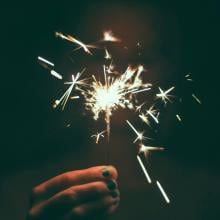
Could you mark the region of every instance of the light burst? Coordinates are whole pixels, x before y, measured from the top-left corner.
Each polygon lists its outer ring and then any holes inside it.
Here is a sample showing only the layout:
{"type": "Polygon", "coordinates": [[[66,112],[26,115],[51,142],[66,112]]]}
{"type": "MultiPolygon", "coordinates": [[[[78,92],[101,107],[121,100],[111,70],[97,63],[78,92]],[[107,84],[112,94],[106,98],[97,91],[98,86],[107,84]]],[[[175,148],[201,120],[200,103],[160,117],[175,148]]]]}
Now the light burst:
{"type": "MultiPolygon", "coordinates": [[[[63,111],[65,107],[67,102],[74,87],[74,85],[76,89],[78,89],[80,88],[76,86],[78,85],[79,86],[84,86],[86,85],[85,80],[79,80],[80,76],[82,75],[85,70],[85,68],[83,71],[76,74],[76,76],[72,75],[72,80],[71,82],[67,82],[63,84],[71,85],[69,87],[61,97],[60,99],[56,100],[55,101],[53,107],[55,108],[59,105],[63,106],[62,107],[62,109],[63,111]]],[[[79,96],[74,96],[74,98],[72,96],[71,99],[74,99],[79,98],[79,96]]]]}
{"type": "Polygon", "coordinates": [[[159,147],[149,146],[145,146],[145,145],[141,143],[140,145],[139,152],[139,153],[143,153],[145,156],[146,158],[147,156],[150,152],[157,151],[162,151],[165,149],[163,147],[159,147]]]}
{"type": "Polygon", "coordinates": [[[102,130],[104,131],[98,132],[90,137],[95,138],[95,143],[98,144],[101,137],[104,138],[104,134],[106,131],[107,130],[102,130]]]}
{"type": "Polygon", "coordinates": [[[146,139],[152,139],[144,136],[144,132],[141,132],[137,131],[135,127],[127,120],[126,121],[127,123],[135,133],[137,136],[135,140],[132,142],[135,143],[139,140],[140,141],[142,141],[146,139]]]}
{"type": "Polygon", "coordinates": [[[92,55],[92,52],[87,48],[91,47],[89,48],[93,48],[95,47],[91,45],[87,45],[82,42],[79,40],[70,35],[66,35],[60,32],[55,32],[55,34],[56,36],[68,41],[69,41],[78,45],[80,47],[76,49],[84,48],[83,49],[84,51],[89,54],[92,55]]]}
{"type": "Polygon", "coordinates": [[[94,75],[92,77],[93,80],[91,84],[87,89],[82,91],[82,95],[84,96],[86,109],[92,112],[95,120],[99,118],[101,113],[104,113],[107,129],[107,134],[109,139],[110,131],[110,118],[115,110],[119,108],[125,109],[123,108],[133,109],[135,108],[134,101],[134,94],[146,91],[150,89],[150,84],[144,84],[140,78],[140,74],[137,70],[139,68],[132,68],[129,66],[126,71],[122,74],[118,76],[113,76],[106,73],[106,68],[107,67],[103,66],[104,76],[104,82],[98,81],[94,75]]]}
{"type": "Polygon", "coordinates": [[[159,87],[158,90],[159,88],[160,93],[156,94],[156,97],[159,98],[166,104],[168,101],[171,102],[170,97],[171,97],[173,96],[169,94],[171,91],[175,89],[174,85],[173,87],[169,88],[168,90],[164,91],[159,87]]]}

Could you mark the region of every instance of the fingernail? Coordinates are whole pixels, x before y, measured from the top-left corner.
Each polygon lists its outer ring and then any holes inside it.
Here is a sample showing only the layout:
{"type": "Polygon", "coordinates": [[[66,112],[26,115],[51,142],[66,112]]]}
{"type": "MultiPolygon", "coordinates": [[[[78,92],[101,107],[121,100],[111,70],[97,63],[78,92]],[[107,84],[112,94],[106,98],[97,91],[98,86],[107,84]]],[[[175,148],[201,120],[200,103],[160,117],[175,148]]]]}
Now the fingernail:
{"type": "Polygon", "coordinates": [[[116,189],[116,183],[113,181],[111,180],[107,182],[107,186],[109,190],[112,190],[116,189]]]}
{"type": "Polygon", "coordinates": [[[115,198],[116,198],[120,195],[118,191],[112,191],[111,194],[112,197],[115,198]]]}
{"type": "Polygon", "coordinates": [[[105,177],[109,177],[110,175],[109,169],[108,171],[106,168],[102,170],[102,175],[105,177]]]}

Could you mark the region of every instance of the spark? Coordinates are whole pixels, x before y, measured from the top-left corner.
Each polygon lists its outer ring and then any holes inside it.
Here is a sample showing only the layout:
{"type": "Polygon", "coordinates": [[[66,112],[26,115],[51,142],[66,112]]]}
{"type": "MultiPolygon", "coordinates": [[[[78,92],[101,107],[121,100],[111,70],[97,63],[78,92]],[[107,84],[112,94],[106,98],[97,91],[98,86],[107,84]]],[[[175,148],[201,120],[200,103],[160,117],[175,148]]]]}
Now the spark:
{"type": "Polygon", "coordinates": [[[191,74],[190,73],[186,75],[185,76],[185,77],[187,81],[191,81],[192,83],[193,79],[191,78],[191,74]]]}
{"type": "Polygon", "coordinates": [[[114,68],[115,70],[115,66],[111,63],[114,61],[111,61],[110,65],[106,68],[106,72],[110,74],[113,73],[115,73],[114,68]]]}
{"type": "Polygon", "coordinates": [[[52,75],[57,78],[61,80],[62,79],[62,75],[61,75],[54,70],[52,70],[50,71],[51,75],[52,75]]]}
{"type": "Polygon", "coordinates": [[[189,78],[188,78],[185,80],[193,82],[193,79],[189,78]]]}
{"type": "Polygon", "coordinates": [[[146,91],[148,91],[152,88],[143,88],[145,89],[137,90],[133,91],[132,93],[134,94],[146,91]]]}
{"type": "Polygon", "coordinates": [[[111,56],[107,49],[105,47],[105,57],[103,58],[107,59],[111,59],[111,56]]]}
{"type": "Polygon", "coordinates": [[[74,36],[68,35],[64,35],[64,34],[59,32],[55,32],[55,34],[56,36],[71,42],[76,44],[80,46],[79,48],[83,48],[85,52],[91,55],[92,55],[91,51],[88,49],[89,45],[87,45],[73,37],[74,36]]]}
{"type": "MultiPolygon", "coordinates": [[[[151,127],[150,124],[149,115],[158,125],[159,123],[159,119],[158,121],[159,114],[158,110],[154,109],[154,105],[152,105],[147,111],[146,109],[146,114],[142,113],[139,114],[139,118],[150,127],[151,127]]],[[[141,104],[140,106],[137,107],[141,108],[141,104]]]]}
{"type": "Polygon", "coordinates": [[[93,80],[90,85],[88,89],[83,91],[82,94],[86,101],[85,105],[88,110],[92,111],[94,119],[97,120],[102,112],[105,114],[105,119],[107,128],[107,132],[108,138],[110,133],[110,118],[113,112],[119,108],[125,109],[123,108],[135,109],[134,102],[133,93],[143,92],[149,90],[149,84],[144,84],[140,78],[140,73],[137,77],[137,72],[138,68],[132,68],[129,66],[123,74],[116,76],[109,75],[106,71],[106,67],[103,66],[104,79],[104,83],[100,81],[99,82],[93,74],[92,78],[93,80]]]}
{"type": "Polygon", "coordinates": [[[118,42],[122,41],[118,38],[116,37],[115,37],[112,31],[110,29],[109,31],[105,31],[103,34],[103,41],[118,42]]]}
{"type": "Polygon", "coordinates": [[[104,134],[106,131],[107,130],[102,130],[104,131],[98,132],[98,133],[91,136],[92,137],[94,137],[96,141],[95,142],[97,145],[101,136],[102,137],[104,138],[103,132],[104,134]]]}
{"type": "Polygon", "coordinates": [[[139,41],[137,44],[138,49],[138,53],[139,57],[141,55],[140,48],[141,50],[141,45],[139,41]]]}
{"type": "Polygon", "coordinates": [[[158,115],[159,111],[158,113],[158,110],[154,109],[154,105],[152,105],[147,111],[146,110],[147,114],[149,114],[156,123],[159,124],[158,115]]]}
{"type": "Polygon", "coordinates": [[[143,102],[143,103],[137,106],[136,107],[135,111],[138,112],[136,111],[140,112],[142,107],[143,107],[144,104],[146,104],[146,102],[143,102]]]}
{"type": "Polygon", "coordinates": [[[177,118],[179,122],[182,122],[182,119],[179,114],[176,114],[176,118],[177,118]]]}
{"type": "Polygon", "coordinates": [[[51,66],[53,66],[55,65],[51,62],[47,60],[46,59],[39,56],[38,55],[38,60],[39,60],[51,66]]]}
{"type": "Polygon", "coordinates": [[[139,113],[139,118],[145,123],[149,126],[150,126],[150,122],[148,116],[143,113],[141,113],[140,115],[139,113]]]}
{"type": "Polygon", "coordinates": [[[139,154],[140,153],[144,153],[145,157],[146,157],[149,152],[154,151],[163,151],[164,149],[163,147],[159,147],[147,146],[143,145],[145,144],[140,144],[139,154]]]}
{"type": "Polygon", "coordinates": [[[160,191],[164,198],[167,203],[170,203],[170,201],[167,195],[164,190],[159,181],[156,181],[156,183],[160,191]]]}
{"type": "Polygon", "coordinates": [[[75,85],[85,85],[85,84],[84,80],[79,80],[80,76],[81,76],[85,69],[81,72],[79,72],[76,74],[76,78],[73,74],[72,76],[72,80],[71,82],[67,82],[64,84],[70,84],[70,86],[69,87],[61,97],[61,98],[57,100],[56,99],[54,104],[53,107],[56,108],[60,103],[62,106],[62,110],[64,110],[66,104],[75,85]]]}
{"type": "Polygon", "coordinates": [[[201,100],[194,94],[192,94],[192,97],[200,104],[202,104],[201,100]]]}
{"type": "Polygon", "coordinates": [[[137,155],[137,159],[139,163],[139,164],[141,167],[146,177],[148,182],[151,183],[152,182],[150,177],[141,159],[139,155],[137,155]]]}
{"type": "Polygon", "coordinates": [[[68,128],[72,125],[70,123],[66,125],[66,128],[68,128]]]}
{"type": "Polygon", "coordinates": [[[81,97],[79,96],[71,96],[70,99],[74,100],[75,99],[79,99],[81,97]]]}
{"type": "Polygon", "coordinates": [[[168,100],[170,103],[171,101],[169,97],[173,96],[168,94],[169,93],[175,88],[174,86],[170,88],[168,90],[164,91],[159,87],[159,89],[160,93],[156,94],[156,97],[161,98],[164,103],[166,104],[168,100]]]}
{"type": "Polygon", "coordinates": [[[145,133],[143,132],[138,132],[132,124],[127,120],[126,119],[127,124],[131,127],[134,132],[136,133],[137,137],[134,141],[133,143],[136,143],[139,139],[141,141],[145,139],[151,139],[147,137],[146,138],[143,134],[145,133]]]}
{"type": "MultiPolygon", "coordinates": [[[[115,66],[113,64],[112,56],[105,46],[101,48],[95,45],[101,41],[90,44],[85,44],[71,35],[67,35],[59,32],[55,32],[55,35],[60,38],[70,42],[74,44],[74,50],[83,49],[88,54],[93,55],[89,48],[99,48],[103,50],[105,54],[103,55],[109,65],[103,65],[104,80],[100,80],[93,75],[89,78],[80,79],[80,78],[85,69],[83,71],[71,76],[71,81],[63,83],[69,86],[62,96],[56,100],[53,106],[55,108],[59,105],[61,105],[63,110],[69,100],[75,100],[80,98],[84,101],[85,109],[92,113],[94,120],[97,120],[103,116],[106,124],[106,129],[90,136],[95,139],[95,143],[98,144],[101,138],[105,137],[104,132],[106,135],[109,142],[110,134],[110,123],[112,114],[118,109],[128,109],[138,113],[139,118],[149,126],[152,120],[157,124],[159,124],[159,117],[160,113],[159,110],[155,109],[153,104],[148,110],[142,107],[147,103],[145,102],[141,104],[138,101],[138,93],[149,91],[153,84],[143,82],[141,75],[145,70],[144,66],[140,65],[133,67],[129,65],[125,71],[126,72],[117,71],[115,66]],[[73,89],[79,93],[72,95],[73,89]]],[[[133,143],[139,142],[139,151],[137,157],[138,162],[145,175],[148,182],[151,183],[152,181],[141,159],[142,153],[146,157],[148,153],[155,151],[161,151],[165,148],[144,145],[144,140],[149,138],[144,136],[144,131],[140,132],[133,126],[129,120],[125,120],[136,135],[133,143]]],[[[51,72],[49,73],[60,80],[64,77],[54,70],[54,64],[46,59],[38,56],[39,63],[45,68],[51,72]]],[[[161,99],[163,103],[172,102],[170,92],[176,88],[173,86],[164,91],[161,87],[158,87],[159,91],[155,98],[161,99]]],[[[121,39],[114,36],[113,32],[111,30],[103,32],[103,38],[101,43],[112,42],[121,42],[121,39]]],[[[162,194],[167,203],[171,202],[158,180],[156,182],[157,186],[162,194]]],[[[141,55],[141,45],[138,41],[137,45],[138,55],[141,55]]],[[[190,73],[184,76],[186,80],[193,81],[190,73]]],[[[202,103],[194,93],[192,96],[200,105],[202,103]]],[[[176,118],[181,122],[182,120],[180,116],[176,113],[176,118]]],[[[71,127],[71,123],[64,125],[67,127],[71,127]]],[[[128,50],[128,47],[122,46],[124,49],[128,50]]]]}

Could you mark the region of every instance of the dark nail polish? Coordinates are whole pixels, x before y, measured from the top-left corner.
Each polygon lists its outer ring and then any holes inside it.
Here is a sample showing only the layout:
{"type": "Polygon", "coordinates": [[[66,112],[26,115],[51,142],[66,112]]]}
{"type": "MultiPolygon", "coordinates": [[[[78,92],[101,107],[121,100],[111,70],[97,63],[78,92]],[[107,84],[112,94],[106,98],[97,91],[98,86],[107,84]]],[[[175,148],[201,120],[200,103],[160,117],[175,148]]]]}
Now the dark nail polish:
{"type": "Polygon", "coordinates": [[[110,175],[110,174],[109,170],[105,169],[102,171],[102,175],[105,177],[109,177],[110,175]]]}
{"type": "Polygon", "coordinates": [[[119,194],[117,191],[113,191],[112,190],[111,195],[113,198],[116,198],[120,195],[119,194]]]}
{"type": "Polygon", "coordinates": [[[116,183],[114,181],[110,180],[107,184],[107,186],[109,190],[113,190],[116,189],[116,183]]]}

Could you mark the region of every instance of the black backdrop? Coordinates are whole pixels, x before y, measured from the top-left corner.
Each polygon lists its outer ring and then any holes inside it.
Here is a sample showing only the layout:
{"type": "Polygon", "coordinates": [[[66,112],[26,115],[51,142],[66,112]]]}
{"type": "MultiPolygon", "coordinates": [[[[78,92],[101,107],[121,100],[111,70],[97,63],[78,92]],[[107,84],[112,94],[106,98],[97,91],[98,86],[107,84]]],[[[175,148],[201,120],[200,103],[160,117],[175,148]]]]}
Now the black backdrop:
{"type": "MultiPolygon", "coordinates": [[[[61,127],[67,122],[65,116],[51,110],[51,98],[56,94],[57,82],[49,76],[36,62],[36,58],[39,54],[43,54],[47,57],[53,56],[57,61],[66,49],[54,36],[55,30],[73,33],[77,32],[78,36],[83,36],[88,43],[90,39],[83,31],[83,26],[92,16],[89,11],[99,6],[101,12],[103,7],[118,7],[123,10],[123,7],[142,9],[149,6],[168,16],[172,14],[176,24],[176,29],[168,31],[170,35],[175,35],[177,30],[181,40],[180,48],[181,52],[181,72],[192,72],[196,80],[195,89],[203,101],[202,106],[195,105],[191,108],[186,108],[186,118],[181,132],[185,132],[183,136],[173,136],[173,143],[178,143],[178,147],[170,149],[170,154],[174,157],[193,168],[198,167],[212,173],[218,177],[219,163],[219,145],[217,139],[219,132],[218,125],[219,113],[218,109],[219,95],[218,89],[219,61],[219,5],[214,1],[144,1],[132,3],[128,1],[117,1],[109,3],[101,3],[97,1],[42,2],[38,1],[25,3],[17,2],[5,5],[1,2],[1,114],[0,168],[2,178],[30,166],[38,164],[50,155],[56,156],[70,150],[68,143],[73,137],[78,146],[84,142],[82,131],[85,132],[83,125],[86,119],[79,118],[80,123],[78,127],[67,130],[61,127]],[[60,144],[67,147],[59,148],[60,144]],[[55,135],[59,133],[59,138],[55,135]]],[[[100,33],[102,27],[91,24],[94,30],[100,33]]]]}

